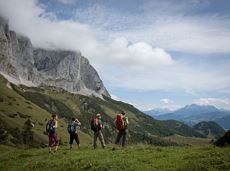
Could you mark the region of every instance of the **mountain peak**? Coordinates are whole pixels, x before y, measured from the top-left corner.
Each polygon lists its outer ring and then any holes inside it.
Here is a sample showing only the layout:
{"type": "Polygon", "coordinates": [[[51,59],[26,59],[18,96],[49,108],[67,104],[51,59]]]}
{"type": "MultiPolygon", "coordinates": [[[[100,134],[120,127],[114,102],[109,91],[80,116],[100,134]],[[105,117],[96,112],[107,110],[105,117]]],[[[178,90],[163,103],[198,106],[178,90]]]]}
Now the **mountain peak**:
{"type": "Polygon", "coordinates": [[[97,72],[85,57],[82,56],[80,52],[76,52],[64,50],[51,50],[38,48],[34,48],[29,38],[19,35],[13,31],[9,30],[9,28],[6,20],[0,16],[0,62],[0,73],[5,76],[8,80],[17,80],[13,83],[18,84],[22,84],[28,86],[37,86],[44,85],[56,87],[61,88],[72,93],[76,93],[86,95],[94,95],[102,98],[102,95],[110,96],[104,85],[97,72]]]}
{"type": "Polygon", "coordinates": [[[203,105],[193,104],[189,104],[191,105],[186,105],[186,106],[176,111],[178,113],[190,114],[191,113],[195,114],[198,113],[196,114],[200,113],[198,114],[202,113],[215,112],[219,111],[215,106],[209,105],[203,105]]]}
{"type": "Polygon", "coordinates": [[[217,109],[215,106],[211,105],[207,105],[193,104],[189,104],[191,105],[186,105],[185,108],[205,108],[203,107],[208,108],[216,108],[217,109]]]}

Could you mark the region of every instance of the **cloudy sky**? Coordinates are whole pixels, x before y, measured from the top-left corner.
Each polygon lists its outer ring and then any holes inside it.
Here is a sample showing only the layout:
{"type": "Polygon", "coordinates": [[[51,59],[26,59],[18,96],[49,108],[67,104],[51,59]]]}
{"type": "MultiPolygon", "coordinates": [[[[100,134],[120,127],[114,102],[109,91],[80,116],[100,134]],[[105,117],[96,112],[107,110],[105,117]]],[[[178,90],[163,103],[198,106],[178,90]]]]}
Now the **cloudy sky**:
{"type": "Polygon", "coordinates": [[[203,105],[214,105],[220,108],[230,109],[230,0],[224,0],[103,0],[0,0],[0,14],[9,19],[10,28],[31,38],[31,40],[34,46],[46,48],[55,48],[81,51],[82,55],[88,58],[93,66],[97,69],[103,82],[114,99],[120,100],[131,103],[142,110],[163,107],[174,109],[181,107],[187,104],[195,103],[203,105]]]}

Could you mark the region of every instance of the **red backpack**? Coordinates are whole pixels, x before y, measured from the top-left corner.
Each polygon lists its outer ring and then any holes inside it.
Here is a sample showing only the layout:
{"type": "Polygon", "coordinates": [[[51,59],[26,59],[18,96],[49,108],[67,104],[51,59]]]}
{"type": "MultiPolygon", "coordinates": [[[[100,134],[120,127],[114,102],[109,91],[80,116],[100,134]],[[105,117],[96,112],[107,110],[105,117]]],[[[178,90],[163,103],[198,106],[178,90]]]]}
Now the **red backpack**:
{"type": "Polygon", "coordinates": [[[95,118],[91,119],[91,130],[96,131],[98,131],[102,129],[102,126],[98,118],[95,118]]]}
{"type": "Polygon", "coordinates": [[[124,128],[123,115],[122,114],[118,114],[116,120],[116,128],[119,130],[125,129],[124,128]]]}

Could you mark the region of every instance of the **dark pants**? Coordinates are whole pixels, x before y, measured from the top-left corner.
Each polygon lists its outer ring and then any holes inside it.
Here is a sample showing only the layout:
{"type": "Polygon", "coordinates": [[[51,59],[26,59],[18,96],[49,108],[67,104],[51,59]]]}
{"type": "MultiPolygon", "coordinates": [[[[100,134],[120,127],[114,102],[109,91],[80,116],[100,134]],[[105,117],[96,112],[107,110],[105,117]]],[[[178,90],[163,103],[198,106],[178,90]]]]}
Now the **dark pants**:
{"type": "Polygon", "coordinates": [[[54,133],[49,133],[49,147],[52,147],[60,145],[59,144],[59,139],[56,132],[54,133]]]}
{"type": "Polygon", "coordinates": [[[122,139],[122,146],[124,147],[125,146],[127,131],[127,129],[122,129],[124,130],[120,130],[117,135],[117,137],[115,143],[115,144],[119,144],[121,137],[122,139]]]}
{"type": "Polygon", "coordinates": [[[100,129],[99,131],[95,131],[94,134],[94,136],[93,145],[95,149],[97,146],[97,142],[96,144],[97,140],[98,136],[101,143],[102,148],[105,148],[105,144],[103,135],[100,129]]]}
{"type": "Polygon", "coordinates": [[[71,144],[72,146],[74,139],[78,145],[79,143],[80,145],[79,137],[77,133],[74,133],[70,134],[70,140],[69,144],[71,144]]]}

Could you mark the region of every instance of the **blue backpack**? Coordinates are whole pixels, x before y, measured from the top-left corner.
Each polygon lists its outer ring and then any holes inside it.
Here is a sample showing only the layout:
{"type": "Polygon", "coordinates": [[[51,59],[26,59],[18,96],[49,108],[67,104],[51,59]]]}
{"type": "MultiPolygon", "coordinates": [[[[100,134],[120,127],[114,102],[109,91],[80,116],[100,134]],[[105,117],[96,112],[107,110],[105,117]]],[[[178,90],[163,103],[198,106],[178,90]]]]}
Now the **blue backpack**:
{"type": "Polygon", "coordinates": [[[70,123],[72,124],[69,124],[67,129],[69,134],[72,134],[76,132],[76,124],[74,123],[70,123]]]}

